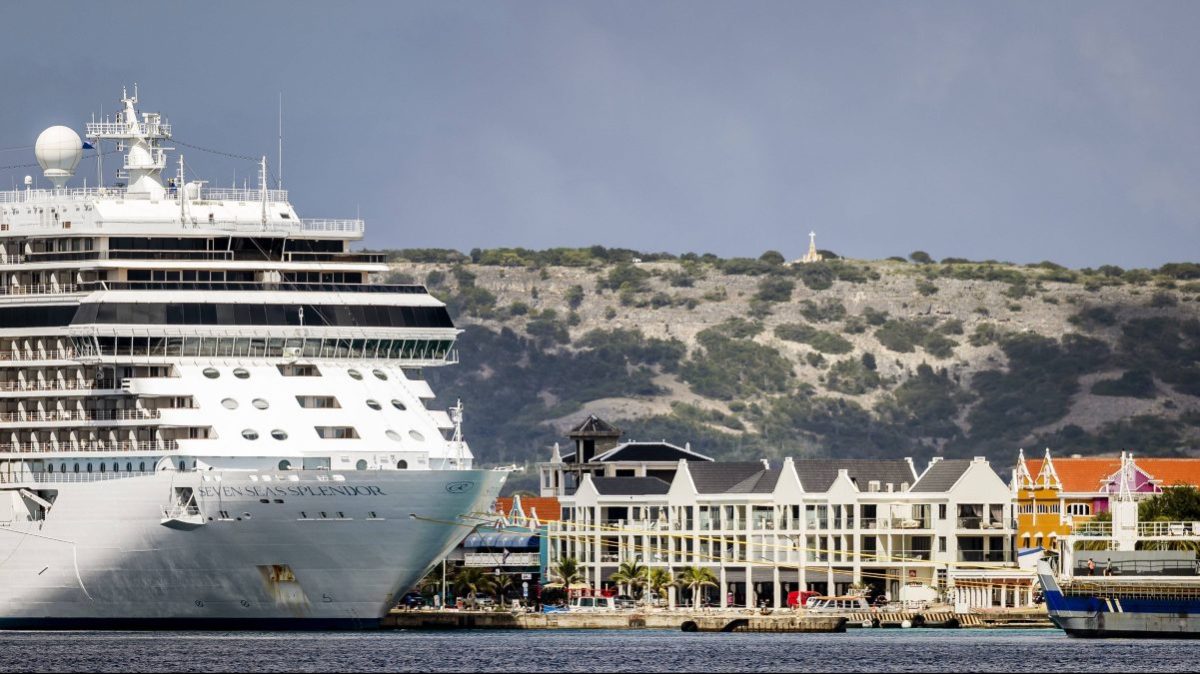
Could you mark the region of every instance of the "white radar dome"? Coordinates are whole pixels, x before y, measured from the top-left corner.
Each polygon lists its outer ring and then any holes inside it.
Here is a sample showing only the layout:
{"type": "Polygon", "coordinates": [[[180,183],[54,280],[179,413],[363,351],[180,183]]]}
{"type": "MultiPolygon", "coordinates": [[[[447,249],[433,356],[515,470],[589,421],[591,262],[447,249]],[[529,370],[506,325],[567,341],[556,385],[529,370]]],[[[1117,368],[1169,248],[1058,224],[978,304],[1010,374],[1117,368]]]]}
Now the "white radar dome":
{"type": "Polygon", "coordinates": [[[39,135],[35,144],[35,156],[45,175],[57,187],[61,188],[71,176],[83,155],[83,146],[80,136],[71,128],[64,126],[52,126],[39,135]]]}

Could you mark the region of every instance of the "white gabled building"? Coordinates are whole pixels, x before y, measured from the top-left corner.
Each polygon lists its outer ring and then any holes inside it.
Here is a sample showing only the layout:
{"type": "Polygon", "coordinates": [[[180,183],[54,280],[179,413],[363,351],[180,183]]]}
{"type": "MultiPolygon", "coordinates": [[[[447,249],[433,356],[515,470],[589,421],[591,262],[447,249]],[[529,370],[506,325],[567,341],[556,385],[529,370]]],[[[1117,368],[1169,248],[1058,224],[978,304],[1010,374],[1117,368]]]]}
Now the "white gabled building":
{"type": "Polygon", "coordinates": [[[625,443],[577,463],[578,452],[541,465],[543,494],[559,497],[563,520],[549,525],[548,566],[567,556],[579,560],[592,587],[601,588],[624,560],[675,570],[694,565],[711,568],[722,590],[709,590],[710,602],[721,605],[785,607],[788,593],[800,589],[839,595],[860,582],[894,600],[910,594],[900,590],[909,583],[943,589],[948,599],[965,606],[1024,606],[1032,600],[1031,576],[1015,569],[1012,492],[985,459],[935,461],[919,472],[911,460],[793,459],[747,462],[715,462],[706,457],[682,458],[680,452],[695,453],[666,443],[625,443]]]}

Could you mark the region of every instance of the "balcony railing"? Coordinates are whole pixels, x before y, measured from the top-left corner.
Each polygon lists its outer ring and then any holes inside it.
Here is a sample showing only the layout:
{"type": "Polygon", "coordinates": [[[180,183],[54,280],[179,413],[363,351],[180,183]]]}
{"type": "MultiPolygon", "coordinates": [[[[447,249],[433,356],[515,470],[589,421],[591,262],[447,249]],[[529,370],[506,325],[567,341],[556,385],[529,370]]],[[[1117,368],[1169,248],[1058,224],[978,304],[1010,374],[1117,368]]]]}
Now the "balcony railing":
{"type": "Polygon", "coordinates": [[[155,452],[178,450],[178,442],[174,440],[149,441],[93,442],[63,442],[56,445],[50,442],[39,443],[25,442],[0,444],[0,452],[11,453],[90,453],[155,452]]]}
{"type": "Polygon", "coordinates": [[[96,422],[142,420],[152,420],[161,418],[160,410],[154,409],[133,409],[131,410],[103,410],[97,411],[55,410],[40,412],[36,411],[0,413],[0,423],[43,422],[96,422]]]}

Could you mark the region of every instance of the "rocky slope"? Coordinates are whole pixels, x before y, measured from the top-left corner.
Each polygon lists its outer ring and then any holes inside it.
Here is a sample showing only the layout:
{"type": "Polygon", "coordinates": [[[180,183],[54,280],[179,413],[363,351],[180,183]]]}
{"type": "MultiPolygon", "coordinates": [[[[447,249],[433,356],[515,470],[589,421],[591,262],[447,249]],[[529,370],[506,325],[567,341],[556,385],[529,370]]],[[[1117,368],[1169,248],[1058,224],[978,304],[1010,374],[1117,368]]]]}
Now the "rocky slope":
{"type": "Polygon", "coordinates": [[[792,267],[770,252],[757,260],[653,256],[594,248],[575,251],[474,251],[471,257],[447,251],[396,251],[391,280],[423,283],[449,303],[461,328],[460,365],[427,372],[443,402],[462,396],[469,412],[464,428],[483,462],[503,463],[541,460],[564,431],[588,413],[598,414],[640,439],[667,439],[718,456],[831,455],[871,456],[989,455],[1008,466],[1019,447],[1090,453],[1127,449],[1146,454],[1187,454],[1200,430],[1200,374],[1199,267],[1185,263],[1154,270],[1068,270],[1049,263],[1027,266],[958,260],[929,263],[839,260],[792,267]]]}

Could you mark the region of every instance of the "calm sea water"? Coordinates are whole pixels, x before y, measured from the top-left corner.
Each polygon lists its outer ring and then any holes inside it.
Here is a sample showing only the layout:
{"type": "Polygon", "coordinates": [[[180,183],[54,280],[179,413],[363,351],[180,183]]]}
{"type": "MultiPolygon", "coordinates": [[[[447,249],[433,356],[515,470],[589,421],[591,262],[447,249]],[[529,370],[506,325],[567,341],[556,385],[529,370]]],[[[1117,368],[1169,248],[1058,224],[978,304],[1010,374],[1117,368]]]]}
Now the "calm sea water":
{"type": "Polygon", "coordinates": [[[0,632],[0,671],[203,672],[346,671],[500,671],[641,672],[710,671],[768,672],[773,671],[903,671],[926,672],[996,671],[1193,671],[1196,663],[1195,646],[1187,642],[1071,639],[1054,631],[916,630],[853,630],[844,634],[693,634],[669,631],[583,631],[499,632],[489,631],[330,633],[107,632],[0,632]]]}

